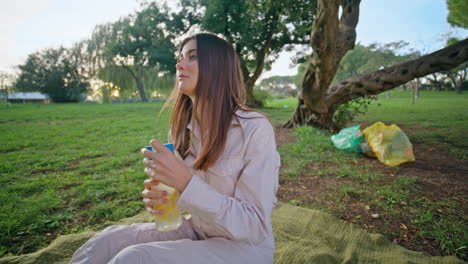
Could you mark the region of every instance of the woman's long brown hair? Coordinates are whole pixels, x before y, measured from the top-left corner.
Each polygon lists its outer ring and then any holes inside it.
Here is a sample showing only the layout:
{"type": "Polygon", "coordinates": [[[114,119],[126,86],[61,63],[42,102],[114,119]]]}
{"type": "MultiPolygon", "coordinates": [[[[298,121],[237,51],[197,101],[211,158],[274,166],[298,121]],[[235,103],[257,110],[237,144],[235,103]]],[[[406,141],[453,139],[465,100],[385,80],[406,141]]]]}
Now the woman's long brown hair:
{"type": "Polygon", "coordinates": [[[240,108],[252,110],[245,106],[245,90],[238,56],[233,47],[226,41],[210,33],[200,33],[183,40],[179,48],[179,54],[186,43],[192,39],[196,40],[199,72],[198,81],[195,90],[194,103],[189,96],[179,92],[177,80],[164,109],[169,101],[175,101],[171,114],[170,125],[171,130],[170,134],[171,142],[184,160],[190,152],[190,147],[193,136],[193,126],[195,122],[192,122],[192,133],[186,128],[190,121],[197,119],[197,112],[202,119],[197,121],[199,126],[201,139],[201,149],[193,164],[194,168],[206,171],[210,166],[216,162],[223,151],[226,144],[227,134],[233,118],[239,119],[235,112],[240,108]]]}

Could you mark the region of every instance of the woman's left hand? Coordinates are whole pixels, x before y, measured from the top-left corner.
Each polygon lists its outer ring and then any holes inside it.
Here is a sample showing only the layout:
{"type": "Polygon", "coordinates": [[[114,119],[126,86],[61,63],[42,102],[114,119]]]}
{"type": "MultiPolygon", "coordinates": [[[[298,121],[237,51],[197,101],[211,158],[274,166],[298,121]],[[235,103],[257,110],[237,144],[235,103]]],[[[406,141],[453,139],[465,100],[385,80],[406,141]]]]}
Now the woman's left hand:
{"type": "Polygon", "coordinates": [[[145,172],[150,178],[161,182],[176,189],[180,192],[183,192],[193,176],[186,166],[184,162],[176,158],[174,154],[159,141],[154,139],[149,142],[156,152],[143,148],[141,151],[146,158],[142,161],[146,165],[145,172]]]}

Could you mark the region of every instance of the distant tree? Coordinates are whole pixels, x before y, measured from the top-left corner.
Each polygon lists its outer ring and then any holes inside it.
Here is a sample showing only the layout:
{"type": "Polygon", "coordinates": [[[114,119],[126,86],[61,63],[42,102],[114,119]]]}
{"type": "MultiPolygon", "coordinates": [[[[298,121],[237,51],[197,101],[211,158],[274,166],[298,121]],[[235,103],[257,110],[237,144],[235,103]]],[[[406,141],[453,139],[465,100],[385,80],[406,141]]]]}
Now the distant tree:
{"type": "MultiPolygon", "coordinates": [[[[367,69],[372,67],[368,64],[374,64],[375,60],[371,58],[373,54],[371,48],[358,44],[351,50],[345,55],[340,63],[334,78],[333,82],[337,82],[342,80],[359,74],[364,72],[364,67],[367,69]]],[[[304,62],[304,71],[300,77],[302,77],[305,71],[306,65],[307,67],[308,62],[304,62]]],[[[377,69],[380,67],[378,66],[375,68],[377,69]]]]}
{"type": "Polygon", "coordinates": [[[0,92],[3,96],[4,102],[7,102],[8,100],[8,94],[12,91],[13,87],[13,85],[17,77],[15,74],[8,73],[3,71],[0,71],[0,92]]]}
{"type": "Polygon", "coordinates": [[[23,65],[19,65],[20,73],[15,84],[16,89],[22,91],[39,91],[48,94],[54,102],[76,102],[81,100],[82,93],[86,92],[89,87],[88,81],[79,74],[79,70],[73,60],[72,53],[66,49],[61,47],[56,49],[51,48],[36,52],[29,55],[26,61],[23,65]]]}
{"type": "Polygon", "coordinates": [[[461,87],[462,91],[468,91],[468,80],[466,80],[462,83],[461,87]]]}
{"type": "Polygon", "coordinates": [[[95,26],[92,33],[90,38],[86,40],[86,52],[85,52],[89,69],[90,76],[93,78],[97,78],[100,70],[110,65],[113,65],[113,58],[109,55],[107,51],[114,41],[116,32],[113,28],[115,23],[107,23],[105,24],[99,24],[95,26]]]}
{"type": "Polygon", "coordinates": [[[297,96],[297,86],[295,86],[294,81],[294,77],[296,76],[272,76],[262,80],[259,85],[261,89],[270,91],[272,94],[276,95],[293,96],[297,96]]]}
{"type": "Polygon", "coordinates": [[[89,61],[90,60],[88,52],[88,43],[86,40],[82,40],[73,44],[71,48],[66,49],[67,59],[70,65],[70,70],[72,71],[73,75],[82,80],[87,82],[94,77],[94,73],[89,61]]]}
{"type": "Polygon", "coordinates": [[[264,79],[260,82],[260,86],[265,86],[265,87],[271,84],[275,84],[288,83],[288,84],[293,82],[293,77],[295,76],[272,76],[264,79]]]}
{"type": "Polygon", "coordinates": [[[107,70],[116,68],[112,66],[118,66],[127,71],[135,82],[137,89],[142,101],[146,102],[148,100],[145,90],[144,81],[145,73],[154,69],[159,73],[174,73],[175,69],[175,46],[174,44],[176,35],[172,32],[168,30],[168,24],[172,30],[179,27],[172,26],[168,8],[165,5],[161,6],[154,2],[144,4],[144,8],[135,15],[123,18],[116,22],[112,26],[112,31],[113,41],[106,46],[106,51],[104,54],[108,62],[106,66],[107,70]]]}
{"type": "Polygon", "coordinates": [[[445,75],[438,73],[433,73],[429,75],[428,75],[425,77],[431,84],[435,89],[437,91],[442,91],[442,90],[444,87],[444,85],[446,77],[445,75]]]}
{"type": "Polygon", "coordinates": [[[109,93],[112,89],[112,84],[118,85],[120,95],[125,94],[131,94],[135,92],[137,88],[134,80],[130,73],[114,61],[115,54],[109,52],[114,43],[120,30],[113,29],[117,23],[107,23],[105,24],[99,24],[95,26],[89,39],[85,40],[86,44],[86,49],[84,53],[89,76],[92,80],[94,86],[91,92],[94,95],[103,96],[103,100],[106,93],[109,93]]]}
{"type": "Polygon", "coordinates": [[[119,87],[120,97],[129,98],[137,94],[143,102],[148,100],[147,93],[166,94],[173,84],[175,68],[175,44],[179,41],[178,37],[186,33],[191,27],[199,22],[200,11],[195,5],[197,1],[189,0],[181,0],[179,12],[170,12],[166,6],[161,6],[154,2],[148,1],[141,1],[142,6],[141,11],[112,23],[97,25],[94,29],[91,37],[87,42],[87,50],[90,72],[94,78],[102,81],[109,85],[113,84],[119,87]]]}
{"type": "Polygon", "coordinates": [[[449,23],[453,26],[465,28],[468,28],[468,1],[464,0],[447,0],[447,4],[449,12],[447,19],[449,23]]]}
{"type": "MultiPolygon", "coordinates": [[[[454,68],[450,70],[444,71],[442,72],[451,82],[454,90],[458,93],[462,93],[462,83],[466,80],[468,71],[468,62],[465,62],[454,68]]],[[[447,46],[448,46],[452,45],[460,41],[459,39],[452,37],[447,40],[447,46]]]]}

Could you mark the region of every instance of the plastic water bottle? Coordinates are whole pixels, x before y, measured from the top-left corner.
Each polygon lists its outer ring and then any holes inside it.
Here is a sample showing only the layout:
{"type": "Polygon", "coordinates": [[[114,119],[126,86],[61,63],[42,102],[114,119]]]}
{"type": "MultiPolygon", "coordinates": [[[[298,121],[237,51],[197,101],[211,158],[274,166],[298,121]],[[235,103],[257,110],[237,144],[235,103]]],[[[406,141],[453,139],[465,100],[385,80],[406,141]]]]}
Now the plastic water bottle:
{"type": "MultiPolygon", "coordinates": [[[[178,208],[176,204],[179,197],[179,192],[175,189],[160,182],[157,186],[151,186],[152,190],[167,191],[167,196],[164,198],[168,200],[168,203],[155,205],[154,209],[163,211],[163,214],[159,215],[155,215],[155,220],[156,228],[160,231],[169,231],[177,229],[182,223],[182,216],[180,208],[178,208]]],[[[174,152],[174,147],[172,143],[168,143],[163,145],[173,152],[174,152]]],[[[153,147],[149,146],[144,147],[153,152],[153,147]]]]}

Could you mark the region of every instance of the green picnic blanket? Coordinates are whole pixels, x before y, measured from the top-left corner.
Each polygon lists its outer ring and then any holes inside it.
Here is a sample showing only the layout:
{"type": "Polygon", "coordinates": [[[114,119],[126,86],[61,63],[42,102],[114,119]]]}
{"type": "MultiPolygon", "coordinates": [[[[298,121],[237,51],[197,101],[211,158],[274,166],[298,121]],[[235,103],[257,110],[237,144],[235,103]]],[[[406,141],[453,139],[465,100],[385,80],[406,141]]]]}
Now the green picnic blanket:
{"type": "MultiPolygon", "coordinates": [[[[453,263],[466,263],[454,256],[444,257],[432,257],[423,253],[411,251],[392,243],[379,234],[372,234],[349,223],[321,211],[303,208],[282,203],[279,203],[272,216],[276,245],[275,258],[274,262],[291,264],[298,263],[317,263],[321,264],[336,263],[403,263],[420,264],[442,263],[446,264],[453,263]]],[[[87,231],[79,234],[65,235],[59,237],[47,247],[34,253],[17,256],[9,256],[0,258],[0,263],[42,263],[46,264],[55,263],[67,263],[74,251],[97,232],[87,231]]],[[[102,226],[102,228],[111,224],[127,224],[151,221],[151,217],[145,212],[136,216],[102,226]]]]}

